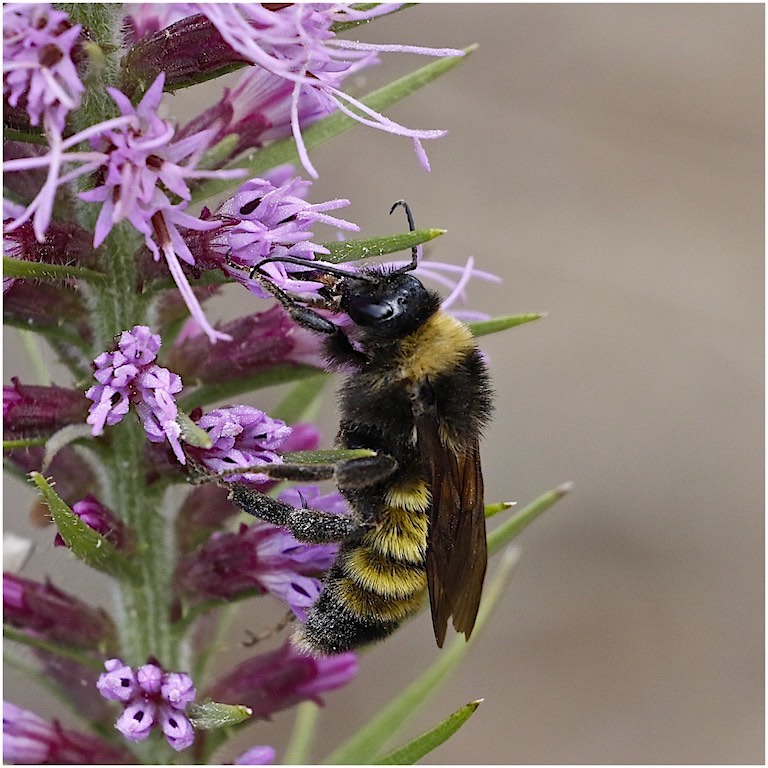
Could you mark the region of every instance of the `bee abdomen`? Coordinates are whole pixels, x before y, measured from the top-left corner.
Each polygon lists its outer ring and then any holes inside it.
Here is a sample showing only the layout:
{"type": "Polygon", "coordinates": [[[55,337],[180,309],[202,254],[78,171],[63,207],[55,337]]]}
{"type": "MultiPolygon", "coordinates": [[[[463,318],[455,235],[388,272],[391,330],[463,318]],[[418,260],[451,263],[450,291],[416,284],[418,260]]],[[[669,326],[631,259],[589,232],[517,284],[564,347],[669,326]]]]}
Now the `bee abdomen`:
{"type": "Polygon", "coordinates": [[[426,575],[424,565],[424,551],[426,547],[426,515],[389,507],[386,511],[379,526],[367,533],[358,544],[345,546],[327,577],[324,591],[309,613],[306,624],[294,636],[293,643],[315,654],[337,653],[355,648],[386,637],[407,617],[418,611],[426,595],[426,575]],[[393,557],[393,553],[404,554],[403,558],[393,557]]]}

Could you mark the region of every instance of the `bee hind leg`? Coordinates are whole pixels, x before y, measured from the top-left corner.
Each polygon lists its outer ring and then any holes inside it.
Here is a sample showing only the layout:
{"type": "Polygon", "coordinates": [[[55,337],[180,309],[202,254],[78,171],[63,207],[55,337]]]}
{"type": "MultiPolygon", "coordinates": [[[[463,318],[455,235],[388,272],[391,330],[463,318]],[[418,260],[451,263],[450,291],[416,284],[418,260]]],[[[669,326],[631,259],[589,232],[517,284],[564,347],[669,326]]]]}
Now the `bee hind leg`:
{"type": "Polygon", "coordinates": [[[298,541],[318,544],[344,541],[360,530],[360,524],[351,518],[311,508],[298,508],[268,496],[241,483],[235,483],[229,495],[230,500],[242,510],[265,521],[287,529],[298,541]]]}

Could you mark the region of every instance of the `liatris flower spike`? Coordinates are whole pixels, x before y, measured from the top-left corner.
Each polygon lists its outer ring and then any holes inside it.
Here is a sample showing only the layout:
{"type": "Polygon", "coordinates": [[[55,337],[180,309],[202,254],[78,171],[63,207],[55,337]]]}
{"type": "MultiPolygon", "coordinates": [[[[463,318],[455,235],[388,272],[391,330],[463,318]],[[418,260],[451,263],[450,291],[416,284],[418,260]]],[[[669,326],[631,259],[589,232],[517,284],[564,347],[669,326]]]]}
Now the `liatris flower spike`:
{"type": "MultiPolygon", "coordinates": [[[[410,139],[422,168],[429,169],[423,142],[445,136],[445,129],[405,127],[388,115],[390,107],[465,61],[471,48],[433,48],[358,40],[356,30],[394,12],[412,13],[405,3],[4,4],[4,314],[6,325],[20,329],[37,375],[10,378],[3,391],[5,470],[36,492],[31,522],[51,526],[49,545],[33,548],[10,536],[11,562],[43,574],[3,573],[5,661],[43,686],[37,714],[6,701],[3,720],[5,763],[38,764],[308,763],[310,707],[333,703],[354,680],[360,663],[356,649],[315,658],[295,642],[332,590],[363,588],[335,578],[352,551],[341,536],[314,537],[292,521],[324,521],[326,532],[356,529],[361,538],[378,525],[374,508],[359,527],[350,508],[360,511],[365,488],[317,486],[347,462],[372,463],[369,449],[323,450],[331,441],[312,423],[330,367],[322,330],[357,359],[363,346],[343,333],[354,325],[354,302],[337,294],[340,286],[373,282],[363,258],[410,252],[444,232],[435,228],[361,237],[350,208],[356,189],[339,189],[320,198],[311,179],[334,183],[334,166],[313,156],[315,147],[359,124],[410,139]],[[359,95],[359,75],[394,55],[428,57],[410,73],[367,95],[359,95]],[[275,712],[296,708],[298,730],[288,746],[272,742],[268,722],[275,712]],[[281,521],[246,517],[230,498],[245,494],[281,511],[281,521]],[[180,121],[170,96],[205,82],[208,90],[194,90],[194,114],[180,121]],[[37,342],[45,344],[58,365],[47,370],[37,342]],[[269,602],[285,617],[278,626],[263,608],[269,602]],[[80,573],[77,590],[64,584],[72,569],[80,573]],[[237,749],[229,738],[254,725],[237,749]],[[279,385],[288,388],[277,398],[262,391],[279,385]]],[[[390,705],[386,728],[373,723],[327,759],[345,763],[412,762],[449,736],[474,710],[474,704],[389,756],[384,744],[465,651],[462,645],[438,668],[414,675],[408,695],[390,705]]],[[[418,261],[419,276],[447,287],[446,310],[465,298],[471,278],[494,279],[476,268],[418,261]]],[[[407,515],[420,515],[427,492],[414,491],[406,481],[386,502],[407,514],[388,540],[390,549],[419,529],[407,515]]],[[[489,552],[499,548],[560,495],[553,492],[491,534],[489,552]]],[[[538,314],[494,317],[473,313],[475,336],[538,318],[538,314]]],[[[356,571],[386,585],[392,561],[358,547],[371,563],[356,571]]],[[[395,576],[412,571],[421,585],[422,566],[402,561],[395,576]]],[[[7,678],[6,696],[33,699],[7,678]]],[[[28,525],[12,504],[13,528],[28,525]]],[[[346,157],[357,158],[353,132],[346,157]]],[[[364,610],[386,610],[387,599],[364,610]]]]}

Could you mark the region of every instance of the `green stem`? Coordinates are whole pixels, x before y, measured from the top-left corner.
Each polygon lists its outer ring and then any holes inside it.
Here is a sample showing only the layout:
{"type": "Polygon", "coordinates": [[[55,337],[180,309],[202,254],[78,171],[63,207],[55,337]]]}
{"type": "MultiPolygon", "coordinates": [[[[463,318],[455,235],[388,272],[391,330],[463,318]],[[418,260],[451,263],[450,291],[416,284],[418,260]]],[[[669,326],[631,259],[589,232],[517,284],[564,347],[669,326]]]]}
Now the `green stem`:
{"type": "MultiPolygon", "coordinates": [[[[147,484],[146,434],[134,414],[111,428],[109,447],[103,453],[103,491],[106,503],[131,530],[137,544],[131,558],[139,578],[116,580],[116,619],[121,658],[133,666],[144,664],[149,657],[155,657],[168,670],[179,670],[181,650],[171,624],[173,557],[172,524],[162,514],[162,487],[147,484]]],[[[140,324],[147,324],[146,306],[137,292],[136,252],[142,243],[142,236],[125,222],[115,227],[98,251],[101,259],[100,270],[106,278],[99,283],[79,281],[86,299],[93,339],[92,357],[113,347],[116,334],[140,324]]],[[[86,89],[81,106],[71,117],[72,129],[78,131],[115,116],[118,109],[104,86],[115,85],[120,71],[122,7],[118,4],[94,3],[72,3],[65,6],[73,21],[82,24],[90,42],[85,46],[86,62],[84,81],[86,89]]],[[[88,231],[94,232],[99,212],[98,207],[79,201],[76,193],[92,182],[84,177],[77,180],[70,191],[78,224],[88,231]]],[[[142,760],[150,763],[167,764],[172,761],[170,748],[162,738],[156,736],[139,746],[142,760]]]]}
{"type": "Polygon", "coordinates": [[[171,527],[162,514],[160,493],[147,485],[144,458],[146,436],[138,421],[129,417],[113,428],[113,450],[106,459],[111,505],[133,532],[137,543],[132,559],[140,577],[134,581],[123,579],[119,583],[121,609],[118,616],[118,629],[125,660],[132,664],[144,664],[149,656],[155,656],[167,669],[175,669],[179,659],[179,647],[172,630],[170,596],[171,598],[172,556],[171,527]]]}

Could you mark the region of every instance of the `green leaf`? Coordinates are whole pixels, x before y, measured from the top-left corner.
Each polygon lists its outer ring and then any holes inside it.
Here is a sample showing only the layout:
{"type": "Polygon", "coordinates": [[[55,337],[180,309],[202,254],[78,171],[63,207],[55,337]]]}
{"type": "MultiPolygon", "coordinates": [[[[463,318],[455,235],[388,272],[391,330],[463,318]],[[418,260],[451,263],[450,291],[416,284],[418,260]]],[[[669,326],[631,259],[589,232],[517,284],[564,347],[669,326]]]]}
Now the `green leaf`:
{"type": "Polygon", "coordinates": [[[10,640],[75,662],[80,665],[101,671],[104,669],[102,660],[82,649],[67,645],[61,644],[27,633],[20,629],[3,624],[3,635],[4,639],[10,640]]]}
{"type": "Polygon", "coordinates": [[[530,504],[515,514],[498,528],[488,534],[488,551],[492,554],[515,538],[523,529],[572,489],[573,483],[565,483],[552,490],[545,493],[539,497],[530,504]]]}
{"type": "MultiPolygon", "coordinates": [[[[467,58],[454,56],[438,59],[383,87],[360,99],[365,105],[380,112],[418,90],[455,67],[467,58]]],[[[299,156],[293,137],[274,142],[261,149],[253,151],[229,166],[230,168],[245,167],[251,175],[257,176],[282,164],[299,162],[299,156]]],[[[338,111],[302,131],[304,142],[308,151],[357,125],[357,121],[338,111]]],[[[199,185],[193,192],[192,199],[193,204],[230,189],[233,185],[232,180],[213,179],[199,185]]],[[[474,45],[464,49],[467,55],[478,47],[474,45]]]]}
{"type": "Polygon", "coordinates": [[[42,474],[31,471],[30,477],[39,490],[64,541],[73,553],[91,567],[114,576],[135,578],[136,573],[135,569],[129,560],[116,550],[110,542],[81,520],[58,495],[42,474]]]}
{"type": "Polygon", "coordinates": [[[214,730],[238,724],[250,718],[253,713],[252,709],[243,705],[228,705],[208,700],[191,705],[186,712],[194,727],[203,730],[214,730]]]}
{"type": "Polygon", "coordinates": [[[394,235],[373,238],[327,243],[322,245],[329,250],[330,254],[319,257],[324,261],[332,263],[338,263],[376,257],[395,252],[407,250],[414,246],[422,244],[443,235],[447,230],[434,228],[430,229],[422,229],[394,235]]]}
{"type": "Polygon", "coordinates": [[[514,327],[545,317],[547,313],[529,313],[523,314],[501,316],[484,321],[471,322],[467,324],[474,336],[477,337],[499,332],[514,327]]]}
{"type": "Polygon", "coordinates": [[[299,422],[314,420],[322,393],[328,378],[327,374],[320,373],[297,382],[275,408],[271,409],[270,414],[273,418],[280,419],[289,424],[295,424],[299,422]]]}
{"type": "Polygon", "coordinates": [[[375,761],[376,764],[412,765],[446,741],[451,736],[469,719],[483,700],[481,699],[467,704],[455,712],[438,725],[396,750],[375,761]]]}
{"type": "Polygon", "coordinates": [[[231,399],[260,388],[277,385],[312,377],[318,375],[319,369],[310,365],[288,364],[280,364],[268,368],[268,369],[220,383],[202,385],[181,399],[180,406],[189,413],[195,407],[208,405],[215,402],[231,399]]]}
{"type": "Polygon", "coordinates": [[[512,507],[515,506],[516,502],[496,502],[498,503],[486,504],[485,506],[484,513],[486,519],[491,517],[512,507]]]}
{"type": "Polygon", "coordinates": [[[324,465],[337,463],[345,460],[375,456],[377,452],[367,449],[341,449],[339,450],[328,450],[306,451],[286,452],[281,455],[285,464],[317,464],[324,465]]]}
{"type": "Polygon", "coordinates": [[[34,438],[23,438],[7,440],[3,440],[3,450],[8,451],[21,448],[26,448],[43,445],[47,442],[48,437],[36,437],[34,438]]]}
{"type": "Polygon", "coordinates": [[[179,425],[181,430],[180,434],[181,440],[190,445],[205,449],[212,448],[213,442],[209,434],[201,428],[191,419],[187,413],[180,410],[179,409],[176,420],[179,425]]]}
{"type": "Polygon", "coordinates": [[[77,279],[99,284],[103,284],[106,279],[106,275],[93,270],[72,265],[49,264],[49,263],[16,259],[3,255],[3,277],[25,278],[42,280],[77,279]]]}
{"type": "Polygon", "coordinates": [[[465,641],[463,636],[457,636],[449,646],[440,651],[436,661],[376,716],[325,760],[323,764],[370,764],[387,744],[413,716],[431,694],[435,692],[459,664],[467,650],[476,640],[504,588],[507,579],[517,560],[517,550],[510,548],[502,558],[495,578],[485,592],[470,641],[465,641]]]}

